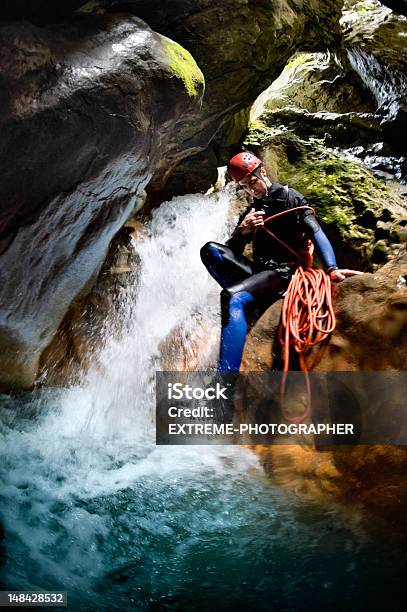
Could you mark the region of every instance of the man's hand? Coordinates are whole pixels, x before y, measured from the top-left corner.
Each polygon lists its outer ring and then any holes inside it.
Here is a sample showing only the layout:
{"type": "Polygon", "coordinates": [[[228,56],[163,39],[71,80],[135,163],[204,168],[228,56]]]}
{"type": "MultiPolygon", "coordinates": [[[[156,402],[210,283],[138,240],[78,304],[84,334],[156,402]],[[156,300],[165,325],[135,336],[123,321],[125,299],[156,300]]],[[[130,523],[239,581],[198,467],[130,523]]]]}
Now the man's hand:
{"type": "Polygon", "coordinates": [[[256,228],[264,225],[263,217],[265,212],[261,210],[256,212],[253,207],[245,217],[239,227],[240,232],[244,235],[247,235],[254,231],[255,227],[256,228]]]}
{"type": "Polygon", "coordinates": [[[363,272],[347,269],[334,269],[336,270],[332,270],[329,274],[330,277],[333,282],[339,282],[343,280],[348,277],[355,275],[359,275],[363,274],[363,272]]]}

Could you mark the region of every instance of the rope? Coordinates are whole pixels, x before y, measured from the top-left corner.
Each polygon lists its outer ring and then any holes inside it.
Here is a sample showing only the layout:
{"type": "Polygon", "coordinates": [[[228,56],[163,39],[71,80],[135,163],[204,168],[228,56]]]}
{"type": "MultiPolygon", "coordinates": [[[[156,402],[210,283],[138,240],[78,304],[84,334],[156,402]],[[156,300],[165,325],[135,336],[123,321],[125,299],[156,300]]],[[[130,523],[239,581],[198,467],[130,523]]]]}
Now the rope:
{"type": "MultiPolygon", "coordinates": [[[[329,276],[321,269],[313,268],[312,250],[308,248],[305,253],[299,254],[267,228],[261,227],[295,256],[297,261],[292,263],[305,264],[305,268],[300,264],[291,279],[283,301],[281,321],[278,333],[278,337],[283,349],[284,361],[283,375],[280,390],[280,407],[283,418],[289,422],[300,423],[311,414],[311,387],[306,360],[306,355],[311,348],[324,341],[335,328],[336,323],[332,300],[331,281],[329,276]],[[286,413],[285,404],[286,384],[289,367],[291,346],[298,353],[300,368],[304,372],[307,394],[307,405],[302,415],[292,416],[286,413]]],[[[308,206],[300,206],[280,212],[265,219],[264,223],[288,213],[303,209],[313,209],[308,206]]],[[[254,241],[258,227],[255,229],[253,240],[254,241]]],[[[309,240],[309,247],[314,244],[309,240]]]]}
{"type": "Polygon", "coordinates": [[[279,332],[279,340],[283,348],[284,360],[283,376],[280,388],[280,401],[281,413],[286,420],[297,423],[302,422],[311,413],[311,386],[305,357],[311,348],[324,341],[335,328],[336,321],[332,302],[331,281],[328,275],[321,269],[309,268],[304,270],[300,265],[291,280],[283,302],[281,321],[279,332]],[[284,402],[289,364],[291,346],[299,354],[300,369],[304,372],[307,391],[307,404],[303,414],[296,417],[289,416],[286,411],[284,402]]]}

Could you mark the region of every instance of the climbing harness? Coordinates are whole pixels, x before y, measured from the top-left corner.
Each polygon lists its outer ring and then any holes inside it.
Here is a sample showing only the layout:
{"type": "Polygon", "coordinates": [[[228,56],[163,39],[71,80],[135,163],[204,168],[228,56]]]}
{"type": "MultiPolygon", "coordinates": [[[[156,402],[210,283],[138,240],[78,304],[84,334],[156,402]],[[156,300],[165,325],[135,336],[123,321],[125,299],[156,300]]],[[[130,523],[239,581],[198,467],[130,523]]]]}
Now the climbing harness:
{"type": "MultiPolygon", "coordinates": [[[[282,309],[281,322],[278,333],[278,337],[283,350],[284,360],[283,374],[280,389],[280,407],[282,415],[288,422],[299,423],[309,416],[311,411],[311,387],[306,360],[306,354],[311,348],[324,341],[334,329],[336,323],[332,300],[331,281],[329,276],[321,269],[313,268],[313,244],[309,239],[307,250],[303,253],[298,253],[277,236],[268,227],[255,228],[253,239],[255,241],[258,229],[262,229],[287,249],[296,257],[296,261],[288,263],[298,265],[285,294],[282,309]],[[298,353],[300,368],[304,372],[307,394],[307,403],[303,414],[296,416],[289,415],[285,408],[286,381],[289,369],[290,351],[291,346],[298,353]]],[[[281,216],[293,212],[306,209],[314,211],[310,206],[299,206],[270,216],[264,219],[264,224],[281,216]]]]}

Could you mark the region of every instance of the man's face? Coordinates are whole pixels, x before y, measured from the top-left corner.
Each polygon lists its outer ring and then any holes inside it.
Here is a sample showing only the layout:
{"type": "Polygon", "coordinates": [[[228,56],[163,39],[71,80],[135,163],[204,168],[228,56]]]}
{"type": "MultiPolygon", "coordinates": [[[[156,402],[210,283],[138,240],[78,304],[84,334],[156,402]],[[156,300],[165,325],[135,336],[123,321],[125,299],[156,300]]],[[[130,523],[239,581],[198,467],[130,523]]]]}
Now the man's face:
{"type": "Polygon", "coordinates": [[[246,191],[252,196],[257,199],[261,199],[266,196],[267,192],[267,187],[263,178],[266,174],[265,170],[262,166],[261,168],[250,174],[239,181],[239,185],[243,186],[246,191]]]}

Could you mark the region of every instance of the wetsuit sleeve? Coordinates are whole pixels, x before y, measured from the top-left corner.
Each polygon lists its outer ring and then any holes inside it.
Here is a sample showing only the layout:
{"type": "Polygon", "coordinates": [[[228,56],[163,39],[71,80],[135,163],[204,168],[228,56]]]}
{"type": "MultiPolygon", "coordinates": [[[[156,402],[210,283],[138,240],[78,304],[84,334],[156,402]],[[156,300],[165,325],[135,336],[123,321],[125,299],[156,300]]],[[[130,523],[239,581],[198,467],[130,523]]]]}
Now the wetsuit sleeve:
{"type": "Polygon", "coordinates": [[[322,229],[314,214],[310,211],[306,211],[302,216],[302,224],[308,237],[312,240],[316,248],[319,257],[323,263],[326,269],[332,270],[338,268],[334,251],[330,242],[324,231],[322,229]]]}
{"type": "Polygon", "coordinates": [[[242,255],[247,243],[251,241],[252,237],[251,235],[244,235],[239,231],[239,226],[247,214],[250,208],[247,208],[240,216],[234,231],[231,237],[227,241],[225,245],[231,248],[235,255],[239,256],[242,255]]]}

